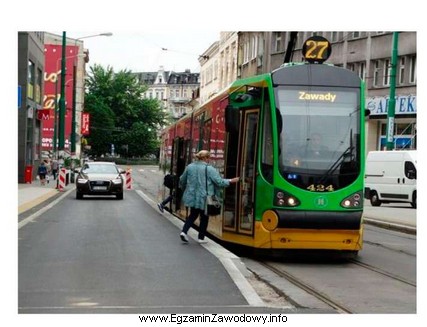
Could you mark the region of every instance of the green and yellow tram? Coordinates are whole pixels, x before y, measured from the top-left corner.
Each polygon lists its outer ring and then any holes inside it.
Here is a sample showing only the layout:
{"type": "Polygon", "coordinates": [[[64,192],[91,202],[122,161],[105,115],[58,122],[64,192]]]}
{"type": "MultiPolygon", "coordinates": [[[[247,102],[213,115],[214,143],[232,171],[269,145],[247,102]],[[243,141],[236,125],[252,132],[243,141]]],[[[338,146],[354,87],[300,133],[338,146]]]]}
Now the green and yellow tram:
{"type": "MultiPolygon", "coordinates": [[[[273,72],[236,81],[225,91],[163,131],[161,154],[162,164],[170,168],[173,173],[180,175],[186,165],[193,160],[193,154],[204,148],[212,152],[211,163],[227,178],[241,176],[241,182],[223,190],[223,211],[219,216],[211,217],[208,230],[210,234],[223,241],[255,249],[274,250],[296,249],[313,250],[336,250],[354,254],[362,248],[363,228],[362,221],[365,150],[364,131],[365,110],[364,105],[364,83],[354,72],[327,64],[322,63],[327,49],[318,48],[324,44],[310,39],[306,44],[306,54],[315,58],[309,62],[285,64],[273,72]]],[[[178,193],[171,208],[172,212],[184,220],[188,211],[182,204],[178,193]]]]}

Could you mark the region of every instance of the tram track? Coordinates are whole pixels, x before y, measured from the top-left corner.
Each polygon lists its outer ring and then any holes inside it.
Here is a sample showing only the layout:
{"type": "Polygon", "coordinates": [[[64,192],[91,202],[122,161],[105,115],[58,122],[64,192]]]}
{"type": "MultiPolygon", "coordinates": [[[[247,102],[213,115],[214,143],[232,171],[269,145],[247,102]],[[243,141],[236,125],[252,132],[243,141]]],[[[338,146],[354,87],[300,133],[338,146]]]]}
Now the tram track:
{"type": "Polygon", "coordinates": [[[267,262],[258,261],[259,264],[273,272],[280,277],[284,278],[297,287],[302,289],[319,300],[332,308],[337,311],[337,313],[345,314],[349,314],[354,313],[350,309],[334,300],[332,298],[318,290],[309,284],[299,279],[293,275],[288,272],[278,268],[272,265],[267,262]]]}
{"type": "Polygon", "coordinates": [[[368,240],[364,240],[364,243],[367,244],[377,247],[381,247],[381,248],[389,250],[394,252],[399,253],[405,254],[412,257],[417,257],[414,254],[404,250],[398,249],[400,250],[394,249],[394,248],[377,242],[373,242],[368,240]]]}
{"type": "MultiPolygon", "coordinates": [[[[291,273],[286,266],[282,267],[280,263],[272,263],[267,261],[257,260],[256,262],[263,267],[271,272],[278,277],[283,279],[298,288],[302,290],[319,301],[331,308],[338,313],[345,314],[359,313],[358,303],[352,303],[351,298],[343,297],[331,289],[331,291],[325,289],[323,285],[319,284],[312,279],[306,280],[308,279],[300,276],[307,276],[307,274],[295,274],[295,269],[291,273]],[[351,308],[347,305],[351,302],[351,308]]],[[[355,259],[347,259],[346,262],[371,273],[377,274],[386,278],[389,282],[394,281],[401,283],[402,287],[416,288],[416,282],[411,281],[390,272],[355,259]]],[[[265,280],[259,276],[258,277],[275,289],[290,302],[297,307],[305,308],[304,303],[299,300],[290,298],[285,290],[278,289],[267,280],[265,280]]]]}
{"type": "Polygon", "coordinates": [[[407,280],[394,274],[388,272],[379,268],[373,266],[362,262],[356,259],[349,259],[349,262],[356,265],[377,273],[390,278],[397,281],[404,283],[411,286],[416,287],[416,283],[407,280]]]}

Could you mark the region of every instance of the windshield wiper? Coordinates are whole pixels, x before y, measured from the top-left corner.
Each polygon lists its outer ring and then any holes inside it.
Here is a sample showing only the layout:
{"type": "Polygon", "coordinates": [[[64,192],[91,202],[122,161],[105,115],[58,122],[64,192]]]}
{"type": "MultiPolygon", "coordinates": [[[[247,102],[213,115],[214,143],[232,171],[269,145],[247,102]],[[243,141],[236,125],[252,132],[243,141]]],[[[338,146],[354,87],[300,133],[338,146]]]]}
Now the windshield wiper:
{"type": "MultiPolygon", "coordinates": [[[[352,145],[350,145],[342,154],[330,167],[324,175],[323,174],[319,182],[321,183],[326,181],[327,178],[332,175],[332,174],[337,168],[341,166],[342,162],[344,161],[346,157],[351,156],[352,158],[353,154],[353,151],[355,147],[352,145]]],[[[352,159],[350,159],[350,162],[354,160],[352,159]]]]}

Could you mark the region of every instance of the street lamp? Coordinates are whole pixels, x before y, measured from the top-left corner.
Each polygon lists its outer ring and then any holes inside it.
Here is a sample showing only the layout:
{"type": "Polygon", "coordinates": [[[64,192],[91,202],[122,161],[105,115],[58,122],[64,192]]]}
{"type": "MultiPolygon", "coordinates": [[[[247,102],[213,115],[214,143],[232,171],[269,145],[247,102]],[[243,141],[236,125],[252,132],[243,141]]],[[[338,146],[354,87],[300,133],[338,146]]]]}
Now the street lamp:
{"type": "Polygon", "coordinates": [[[61,65],[61,91],[59,111],[59,132],[58,151],[64,151],[65,135],[65,79],[66,56],[66,33],[64,30],[62,38],[62,57],[61,55],[62,60],[61,65]]]}

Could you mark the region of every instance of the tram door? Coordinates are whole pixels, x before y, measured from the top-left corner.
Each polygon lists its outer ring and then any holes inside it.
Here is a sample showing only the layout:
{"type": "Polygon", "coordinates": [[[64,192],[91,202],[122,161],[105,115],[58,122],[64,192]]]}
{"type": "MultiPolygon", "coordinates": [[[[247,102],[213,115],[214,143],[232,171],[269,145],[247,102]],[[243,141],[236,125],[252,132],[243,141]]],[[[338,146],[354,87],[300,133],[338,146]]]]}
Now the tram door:
{"type": "Polygon", "coordinates": [[[254,188],[255,182],[257,138],[258,129],[259,109],[250,109],[248,110],[241,110],[239,117],[240,122],[238,131],[230,131],[228,135],[226,173],[228,179],[236,176],[242,177],[240,182],[225,189],[224,213],[223,226],[224,230],[252,235],[254,226],[254,188]]]}
{"type": "MultiPolygon", "coordinates": [[[[180,137],[174,138],[172,151],[171,168],[172,173],[179,178],[182,174],[185,168],[185,147],[184,149],[185,144],[184,139],[180,137]]],[[[175,212],[180,208],[180,204],[182,195],[182,191],[178,187],[177,182],[173,190],[175,192],[175,196],[172,205],[172,211],[175,212]]]]}
{"type": "Polygon", "coordinates": [[[238,233],[253,234],[254,222],[254,191],[256,172],[256,161],[257,139],[259,115],[259,109],[251,109],[242,112],[242,122],[240,132],[240,148],[238,160],[239,175],[242,179],[238,184],[238,211],[238,233]]]}

